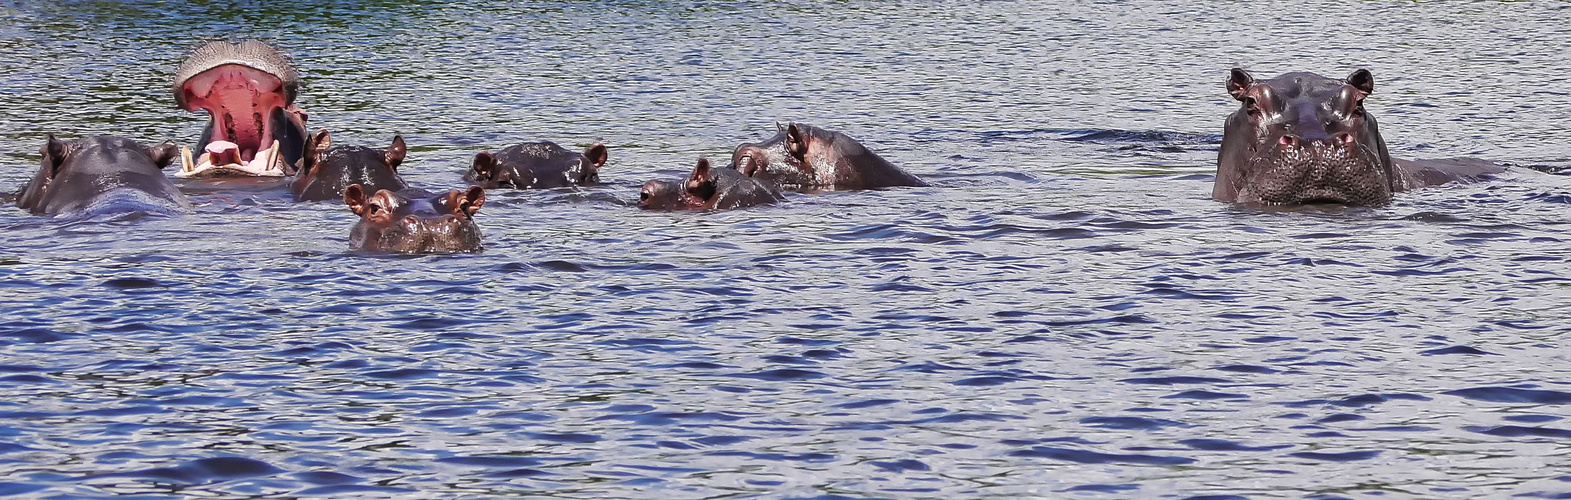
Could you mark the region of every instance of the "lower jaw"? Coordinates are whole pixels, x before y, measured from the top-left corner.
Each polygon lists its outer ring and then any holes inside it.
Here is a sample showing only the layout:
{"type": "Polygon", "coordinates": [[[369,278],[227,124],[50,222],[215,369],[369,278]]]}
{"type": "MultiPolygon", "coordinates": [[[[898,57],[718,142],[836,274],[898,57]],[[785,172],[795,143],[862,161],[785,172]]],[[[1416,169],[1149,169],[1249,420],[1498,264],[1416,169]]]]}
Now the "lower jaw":
{"type": "Polygon", "coordinates": [[[194,157],[190,147],[182,147],[182,168],[173,175],[178,178],[240,176],[263,177],[281,177],[289,174],[284,167],[284,162],[280,152],[280,142],[274,139],[270,147],[257,151],[251,160],[240,160],[236,163],[213,164],[212,155],[206,152],[194,157]]]}

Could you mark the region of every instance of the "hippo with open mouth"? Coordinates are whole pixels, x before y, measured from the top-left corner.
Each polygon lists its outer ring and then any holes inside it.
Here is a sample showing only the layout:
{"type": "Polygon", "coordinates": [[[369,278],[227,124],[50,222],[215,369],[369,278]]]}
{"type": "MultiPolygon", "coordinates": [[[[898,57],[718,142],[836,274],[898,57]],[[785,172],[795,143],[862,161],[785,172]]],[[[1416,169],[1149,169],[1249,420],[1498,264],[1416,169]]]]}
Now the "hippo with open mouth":
{"type": "Polygon", "coordinates": [[[384,189],[397,192],[408,187],[396,170],[407,154],[407,147],[401,135],[395,135],[390,146],[384,150],[355,146],[332,146],[330,132],[325,128],[317,131],[308,141],[301,167],[288,184],[297,201],[317,201],[341,199],[348,186],[358,183],[363,191],[374,192],[384,189]]]}
{"type": "Polygon", "coordinates": [[[869,189],[897,186],[928,186],[922,180],[902,170],[866,148],[858,141],[844,134],[804,124],[792,123],[785,126],[777,126],[778,132],[774,137],[759,143],[748,143],[738,146],[733,153],[732,166],[745,175],[771,181],[783,188],[802,191],[869,189]]]}
{"type": "Polygon", "coordinates": [[[387,189],[379,190],[369,196],[359,184],[352,184],[346,188],[343,197],[345,204],[361,218],[352,229],[349,239],[352,249],[365,251],[415,254],[473,252],[481,250],[481,234],[472,218],[485,202],[484,188],[472,186],[465,191],[454,190],[433,197],[411,199],[387,189]]]}
{"type": "Polygon", "coordinates": [[[779,191],[771,182],[749,177],[733,169],[725,168],[711,168],[710,163],[706,158],[701,158],[685,181],[648,181],[642,187],[638,204],[640,208],[651,210],[674,210],[729,209],[776,203],[784,200],[779,191]]]}
{"type": "Polygon", "coordinates": [[[1373,74],[1360,68],[1345,79],[1337,80],[1306,72],[1289,73],[1267,80],[1257,80],[1245,70],[1234,68],[1227,82],[1227,90],[1241,105],[1226,121],[1212,196],[1217,201],[1267,205],[1287,205],[1315,203],[1379,206],[1388,204],[1395,192],[1454,181],[1477,181],[1506,170],[1484,160],[1464,159],[1407,161],[1391,159],[1374,117],[1365,110],[1364,99],[1373,92],[1373,74]]]}
{"type": "Polygon", "coordinates": [[[191,211],[191,204],[160,169],[171,164],[177,154],[177,147],[169,141],[150,149],[130,139],[108,136],[97,136],[74,141],[61,141],[51,135],[40,151],[42,158],[40,169],[17,195],[16,204],[34,214],[43,215],[78,214],[86,215],[123,212],[182,213],[191,211]]]}
{"type": "Polygon", "coordinates": [[[197,146],[199,154],[193,158],[190,149],[182,152],[182,168],[175,174],[178,178],[223,175],[260,176],[285,176],[297,169],[306,144],[305,112],[293,106],[300,80],[291,61],[274,46],[255,40],[236,43],[213,41],[198,47],[187,56],[174,75],[173,90],[177,105],[188,111],[207,110],[211,118],[197,146]]]}

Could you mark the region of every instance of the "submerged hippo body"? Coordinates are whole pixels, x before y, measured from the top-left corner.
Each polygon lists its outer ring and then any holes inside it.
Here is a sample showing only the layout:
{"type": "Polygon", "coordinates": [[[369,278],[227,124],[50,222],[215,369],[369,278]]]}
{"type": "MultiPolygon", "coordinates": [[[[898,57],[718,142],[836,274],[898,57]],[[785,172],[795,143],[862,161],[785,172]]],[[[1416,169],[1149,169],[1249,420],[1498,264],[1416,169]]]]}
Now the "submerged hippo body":
{"type": "Polygon", "coordinates": [[[396,169],[407,155],[407,148],[401,136],[395,134],[391,145],[385,150],[354,146],[332,146],[329,130],[321,129],[309,139],[299,172],[288,184],[297,201],[341,200],[349,184],[359,184],[363,191],[373,193],[384,189],[397,192],[408,188],[396,169]]]}
{"type": "Polygon", "coordinates": [[[284,176],[299,166],[307,140],[305,124],[306,114],[293,106],[299,84],[299,78],[290,60],[276,48],[262,41],[229,42],[213,41],[200,46],[189,54],[177,70],[173,82],[173,90],[178,106],[188,111],[206,109],[211,117],[197,146],[198,156],[184,155],[182,168],[175,174],[180,177],[224,175],[284,176]]]}
{"type": "Polygon", "coordinates": [[[700,158],[692,173],[684,181],[647,181],[641,189],[639,207],[651,210],[729,209],[776,203],[783,200],[779,190],[769,182],[746,176],[736,170],[727,168],[711,168],[708,159],[700,158]]]}
{"type": "Polygon", "coordinates": [[[465,174],[465,180],[488,189],[504,188],[523,189],[538,189],[593,185],[599,182],[598,172],[608,159],[607,148],[598,142],[587,148],[581,153],[571,151],[549,141],[526,143],[505,148],[494,154],[483,151],[476,154],[471,169],[465,174]]]}
{"type": "Polygon", "coordinates": [[[1234,68],[1227,83],[1229,93],[1242,104],[1226,121],[1212,196],[1217,201],[1270,205],[1281,205],[1328,202],[1355,205],[1381,206],[1390,202],[1394,192],[1455,181],[1477,180],[1503,172],[1505,168],[1480,160],[1464,159],[1425,161],[1392,160],[1374,119],[1365,109],[1362,102],[1373,90],[1373,77],[1369,71],[1360,68],[1343,81],[1308,73],[1288,73],[1269,80],[1256,80],[1246,71],[1234,68]]]}
{"type": "Polygon", "coordinates": [[[171,163],[178,154],[176,146],[167,142],[152,148],[145,147],[130,139],[106,136],[91,137],[77,141],[60,141],[51,136],[41,151],[42,159],[40,169],[18,194],[16,202],[19,207],[40,215],[78,214],[87,215],[117,212],[183,213],[192,210],[189,201],[160,170],[171,163]]]}
{"type": "Polygon", "coordinates": [[[844,134],[803,124],[792,123],[780,128],[774,137],[759,143],[742,144],[734,152],[731,166],[748,176],[772,181],[784,189],[801,190],[829,189],[834,190],[869,189],[896,186],[927,186],[922,180],[900,169],[866,148],[856,140],[844,134]]]}
{"type": "Polygon", "coordinates": [[[484,203],[484,189],[475,185],[464,191],[454,190],[434,197],[410,199],[398,193],[384,189],[369,195],[357,183],[346,187],[343,198],[347,206],[361,218],[352,229],[349,240],[352,249],[373,252],[410,253],[442,253],[473,252],[481,250],[481,234],[472,217],[484,203]]]}

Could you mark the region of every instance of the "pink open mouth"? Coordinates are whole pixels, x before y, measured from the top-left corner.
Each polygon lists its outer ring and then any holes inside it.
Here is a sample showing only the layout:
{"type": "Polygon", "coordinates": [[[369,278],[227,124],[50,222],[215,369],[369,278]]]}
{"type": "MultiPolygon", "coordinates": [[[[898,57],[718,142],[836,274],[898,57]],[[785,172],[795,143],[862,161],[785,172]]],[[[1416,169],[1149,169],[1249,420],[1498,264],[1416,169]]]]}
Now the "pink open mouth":
{"type": "Polygon", "coordinates": [[[209,145],[199,158],[186,162],[176,176],[187,177],[228,173],[241,175],[280,176],[284,175],[271,119],[275,111],[288,105],[282,82],[278,77],[263,71],[237,64],[223,64],[198,74],[185,81],[180,90],[185,110],[206,109],[212,116],[212,131],[209,145]]]}

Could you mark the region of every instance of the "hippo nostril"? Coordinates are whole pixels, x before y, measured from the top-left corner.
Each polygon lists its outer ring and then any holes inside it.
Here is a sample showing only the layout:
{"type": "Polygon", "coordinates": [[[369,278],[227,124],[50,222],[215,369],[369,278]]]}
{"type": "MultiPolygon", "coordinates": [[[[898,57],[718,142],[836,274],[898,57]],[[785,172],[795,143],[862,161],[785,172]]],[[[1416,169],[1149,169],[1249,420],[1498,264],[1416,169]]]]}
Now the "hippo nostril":
{"type": "Polygon", "coordinates": [[[1295,147],[1299,144],[1299,140],[1296,136],[1290,135],[1284,135],[1279,138],[1278,142],[1280,146],[1288,148],[1295,147]]]}
{"type": "Polygon", "coordinates": [[[1347,146],[1351,146],[1354,145],[1354,139],[1352,135],[1344,132],[1345,133],[1340,133],[1334,136],[1333,139],[1336,143],[1347,146]]]}
{"type": "Polygon", "coordinates": [[[641,191],[640,196],[640,201],[643,202],[648,201],[651,197],[651,193],[646,190],[645,191],[641,191]]]}

